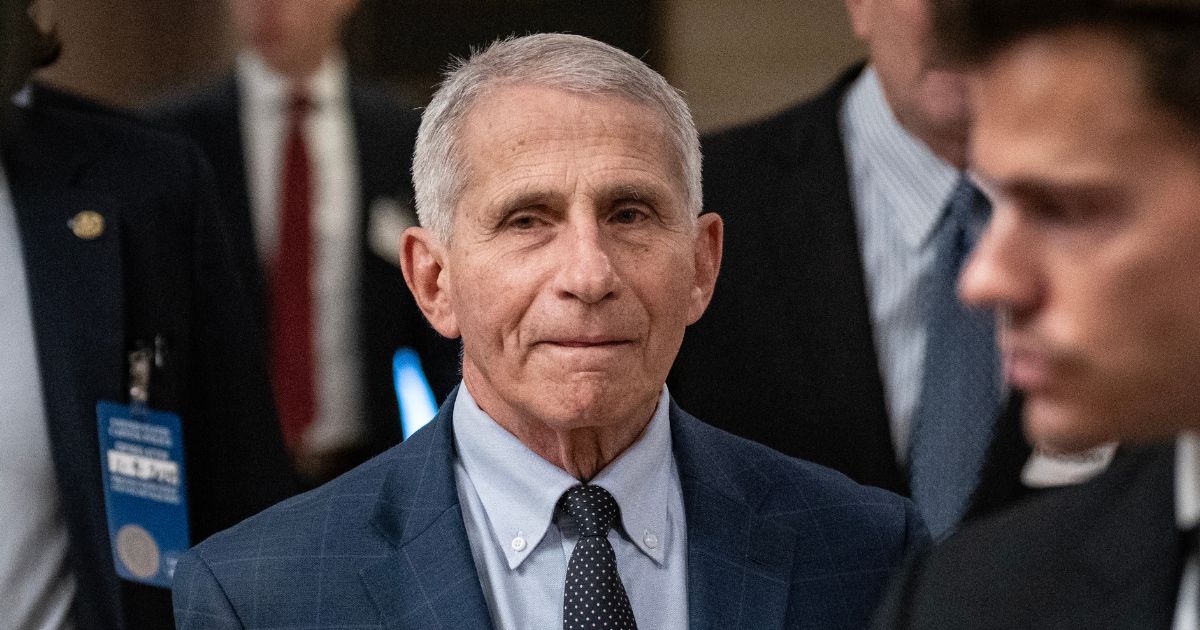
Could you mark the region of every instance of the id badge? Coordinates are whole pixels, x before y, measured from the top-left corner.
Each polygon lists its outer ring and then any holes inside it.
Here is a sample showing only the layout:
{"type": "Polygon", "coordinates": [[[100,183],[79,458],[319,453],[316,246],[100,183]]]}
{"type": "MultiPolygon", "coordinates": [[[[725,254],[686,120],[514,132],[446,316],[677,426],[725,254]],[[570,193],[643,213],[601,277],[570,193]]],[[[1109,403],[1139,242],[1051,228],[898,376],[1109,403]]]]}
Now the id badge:
{"type": "Polygon", "coordinates": [[[131,406],[100,400],[97,410],[102,476],[111,548],[116,571],[122,579],[170,589],[176,564],[189,545],[190,539],[181,423],[178,415],[148,408],[141,404],[131,406]]]}

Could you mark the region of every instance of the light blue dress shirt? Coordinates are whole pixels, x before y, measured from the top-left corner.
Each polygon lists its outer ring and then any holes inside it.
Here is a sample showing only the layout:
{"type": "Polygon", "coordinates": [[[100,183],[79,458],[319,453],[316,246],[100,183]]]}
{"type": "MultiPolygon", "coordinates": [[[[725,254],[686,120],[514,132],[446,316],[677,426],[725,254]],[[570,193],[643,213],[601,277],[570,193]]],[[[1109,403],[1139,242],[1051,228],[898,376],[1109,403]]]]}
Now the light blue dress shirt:
{"type": "MultiPolygon", "coordinates": [[[[554,509],[563,492],[580,481],[531,451],[481,410],[464,384],[459,390],[452,415],[457,458],[455,466],[457,489],[472,554],[496,630],[562,629],[563,590],[568,561],[579,535],[570,518],[554,509]]],[[[608,534],[639,629],[687,629],[686,525],[680,481],[673,454],[669,417],[669,397],[665,385],[658,406],[642,436],[589,482],[609,490],[621,508],[620,526],[608,534]]]]}
{"type": "Polygon", "coordinates": [[[853,83],[843,103],[840,118],[846,150],[873,331],[897,460],[906,463],[913,420],[921,390],[926,339],[920,281],[935,258],[931,238],[960,174],[899,124],[886,100],[876,72],[870,66],[853,83]]]}

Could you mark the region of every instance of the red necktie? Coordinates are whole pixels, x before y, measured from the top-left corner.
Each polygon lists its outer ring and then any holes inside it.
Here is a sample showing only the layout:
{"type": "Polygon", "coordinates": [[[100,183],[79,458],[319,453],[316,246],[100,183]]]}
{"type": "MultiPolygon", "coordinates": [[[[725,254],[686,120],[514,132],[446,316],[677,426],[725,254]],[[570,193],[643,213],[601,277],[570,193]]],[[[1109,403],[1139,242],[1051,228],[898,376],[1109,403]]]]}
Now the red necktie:
{"type": "Polygon", "coordinates": [[[311,223],[312,178],[304,127],[309,101],[303,94],[290,97],[288,128],[284,148],[280,194],[279,241],[275,260],[270,271],[271,301],[270,326],[272,375],[284,439],[289,449],[295,452],[315,414],[314,333],[311,283],[313,250],[311,223]]]}

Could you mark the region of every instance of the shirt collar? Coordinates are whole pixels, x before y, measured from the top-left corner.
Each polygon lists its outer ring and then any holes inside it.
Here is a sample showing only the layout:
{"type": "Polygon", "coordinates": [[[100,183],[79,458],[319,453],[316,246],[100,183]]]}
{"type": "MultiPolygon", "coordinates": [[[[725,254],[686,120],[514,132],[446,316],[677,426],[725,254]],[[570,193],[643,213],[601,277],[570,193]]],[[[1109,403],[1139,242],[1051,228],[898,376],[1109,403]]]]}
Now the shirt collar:
{"type": "Polygon", "coordinates": [[[33,93],[32,84],[28,82],[11,97],[12,102],[17,106],[23,109],[27,109],[33,104],[33,93]]]}
{"type": "MultiPolygon", "coordinates": [[[[453,432],[458,456],[468,475],[483,506],[494,541],[504,553],[510,569],[516,569],[540,543],[553,520],[557,503],[562,494],[579,481],[563,470],[535,454],[481,410],[465,385],[460,387],[453,411],[453,432]]],[[[669,420],[669,396],[665,384],[658,405],[641,437],[590,481],[612,493],[620,508],[622,526],[634,545],[658,564],[663,564],[669,536],[667,507],[671,477],[672,450],[669,420]]]]}
{"type": "MultiPolygon", "coordinates": [[[[246,99],[256,107],[269,109],[276,112],[286,112],[289,93],[292,86],[287,78],[271,69],[260,56],[252,51],[242,51],[237,58],[237,75],[239,79],[239,88],[246,99]]],[[[314,73],[302,81],[307,94],[315,109],[340,105],[345,99],[348,71],[345,58],[338,53],[325,58],[314,73]]]]}
{"type": "Polygon", "coordinates": [[[851,87],[844,105],[844,111],[847,145],[862,158],[858,165],[864,172],[858,174],[875,182],[888,207],[895,212],[896,225],[908,246],[916,251],[927,242],[935,228],[960,175],[958,170],[937,156],[922,142],[900,125],[886,99],[874,67],[867,67],[851,87]]]}
{"type": "Polygon", "coordinates": [[[1200,525],[1200,433],[1186,432],[1179,436],[1176,443],[1175,493],[1176,517],[1177,526],[1182,531],[1190,530],[1200,525]]]}

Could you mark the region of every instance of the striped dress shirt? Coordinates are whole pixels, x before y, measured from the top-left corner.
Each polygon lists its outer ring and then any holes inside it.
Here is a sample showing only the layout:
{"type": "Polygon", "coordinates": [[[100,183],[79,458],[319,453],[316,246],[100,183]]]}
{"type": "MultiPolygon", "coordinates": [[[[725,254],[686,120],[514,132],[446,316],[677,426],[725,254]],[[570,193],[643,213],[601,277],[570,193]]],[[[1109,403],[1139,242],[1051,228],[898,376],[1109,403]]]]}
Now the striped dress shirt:
{"type": "Polygon", "coordinates": [[[921,389],[926,341],[919,282],[935,258],[931,242],[934,229],[960,174],[900,125],[888,104],[875,70],[868,66],[850,89],[840,111],[840,122],[846,150],[875,345],[877,351],[897,461],[906,463],[913,420],[921,389]]]}

